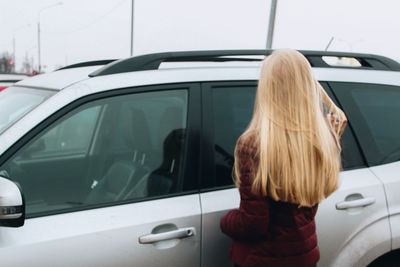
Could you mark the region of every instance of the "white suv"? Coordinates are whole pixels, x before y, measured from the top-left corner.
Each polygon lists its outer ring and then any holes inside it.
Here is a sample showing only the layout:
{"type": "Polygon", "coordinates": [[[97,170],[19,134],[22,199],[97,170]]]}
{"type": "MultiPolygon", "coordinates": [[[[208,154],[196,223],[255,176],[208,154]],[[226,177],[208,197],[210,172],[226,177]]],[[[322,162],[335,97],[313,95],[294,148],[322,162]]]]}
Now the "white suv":
{"type": "MultiPolygon", "coordinates": [[[[259,58],[253,56],[262,56],[271,52],[262,50],[240,51],[200,51],[151,54],[112,62],[98,62],[74,66],[25,80],[5,90],[0,98],[0,249],[0,266],[5,267],[23,266],[150,267],[160,266],[209,267],[229,266],[229,239],[220,232],[219,221],[225,212],[238,206],[239,196],[232,183],[231,172],[235,142],[247,125],[251,116],[259,71],[259,58]]],[[[387,58],[373,55],[302,51],[312,65],[316,77],[349,118],[349,125],[343,137],[343,168],[340,189],[319,205],[317,225],[321,259],[318,266],[400,266],[400,64],[387,58]],[[326,63],[333,58],[346,58],[358,65],[333,66],[326,63]]]]}

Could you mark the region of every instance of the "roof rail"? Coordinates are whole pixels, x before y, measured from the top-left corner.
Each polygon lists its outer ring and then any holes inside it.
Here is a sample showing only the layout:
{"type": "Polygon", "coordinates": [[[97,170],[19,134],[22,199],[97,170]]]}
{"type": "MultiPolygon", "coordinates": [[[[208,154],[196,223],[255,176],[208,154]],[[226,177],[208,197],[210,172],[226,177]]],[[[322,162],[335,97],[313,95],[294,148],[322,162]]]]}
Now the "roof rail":
{"type": "Polygon", "coordinates": [[[116,60],[117,59],[111,59],[109,60],[103,60],[89,61],[77,63],[65,66],[58,69],[55,71],[61,70],[74,68],[83,67],[93,66],[102,65],[106,65],[116,60]]]}
{"type": "MultiPolygon", "coordinates": [[[[115,61],[97,70],[89,75],[91,77],[127,72],[149,70],[156,70],[164,62],[190,62],[195,61],[200,62],[205,61],[214,62],[237,61],[259,61],[262,59],[252,58],[246,58],[242,56],[265,56],[271,54],[274,50],[211,50],[209,51],[193,51],[171,52],[158,53],[143,55],[115,61]]],[[[310,63],[312,67],[333,68],[356,68],[347,66],[333,66],[324,61],[323,57],[327,56],[340,58],[345,57],[353,58],[360,63],[359,69],[390,70],[395,71],[400,71],[400,63],[389,58],[381,56],[369,54],[363,54],[343,52],[321,51],[305,51],[298,51],[303,54],[310,63]]]]}

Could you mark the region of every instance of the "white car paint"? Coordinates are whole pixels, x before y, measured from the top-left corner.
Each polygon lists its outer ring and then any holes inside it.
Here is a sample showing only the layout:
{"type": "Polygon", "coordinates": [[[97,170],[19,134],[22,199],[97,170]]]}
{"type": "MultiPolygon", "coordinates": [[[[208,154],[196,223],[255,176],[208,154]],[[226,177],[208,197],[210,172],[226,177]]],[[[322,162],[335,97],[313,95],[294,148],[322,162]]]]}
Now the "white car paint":
{"type": "Polygon", "coordinates": [[[400,162],[393,162],[395,163],[386,164],[378,166],[371,167],[371,171],[382,181],[385,187],[389,209],[390,221],[393,239],[392,242],[392,249],[400,249],[400,162]]]}
{"type": "MultiPolygon", "coordinates": [[[[48,259],[40,255],[51,249],[54,259],[65,259],[64,251],[69,251],[75,257],[64,263],[56,262],[60,266],[89,266],[93,261],[95,266],[127,266],[132,255],[131,251],[147,249],[136,245],[137,240],[124,239],[129,233],[130,224],[150,224],[143,231],[165,220],[175,217],[183,219],[179,223],[179,227],[195,226],[197,230],[196,238],[183,241],[179,251],[180,256],[182,246],[188,250],[188,254],[196,259],[201,256],[193,252],[202,238],[202,266],[228,266],[228,257],[219,258],[221,249],[228,253],[228,238],[219,233],[219,218],[228,210],[238,206],[239,201],[236,188],[212,192],[202,193],[199,200],[197,195],[146,202],[65,214],[29,219],[23,228],[16,229],[0,228],[0,255],[14,255],[15,250],[33,260],[37,264],[29,266],[44,266],[48,259]],[[95,246],[105,240],[113,240],[113,247],[103,247],[95,246]],[[77,244],[83,242],[89,248],[87,252],[80,251],[77,244]],[[168,204],[175,207],[166,211],[163,207],[168,204]],[[112,229],[117,229],[116,235],[109,235],[112,229]],[[115,265],[111,258],[117,258],[119,264],[115,265]],[[201,210],[204,217],[200,223],[201,210]],[[217,257],[219,261],[211,261],[217,257]]],[[[382,254],[400,246],[400,206],[398,177],[400,162],[392,164],[343,172],[341,176],[342,183],[339,190],[321,204],[317,218],[317,228],[322,257],[319,266],[364,266],[382,254]],[[337,210],[335,205],[354,193],[375,199],[375,203],[367,207],[345,210],[337,210]],[[393,242],[391,247],[391,230],[393,242]],[[391,205],[388,211],[387,202],[391,205]],[[386,201],[385,190],[388,197],[386,201]],[[389,212],[391,216],[389,225],[389,212]]],[[[36,125],[61,108],[81,97],[109,90],[146,85],[187,82],[247,80],[257,80],[260,70],[255,67],[176,68],[126,73],[89,78],[88,74],[99,67],[87,67],[76,69],[64,70],[22,81],[16,86],[31,87],[45,87],[60,91],[24,117],[0,136],[0,155],[36,125]]],[[[324,69],[314,68],[315,77],[322,81],[338,81],[400,85],[400,72],[339,69],[324,69]]],[[[24,266],[24,258],[4,257],[6,266],[24,266]]],[[[173,266],[183,266],[177,263],[173,266]]]]}
{"type": "Polygon", "coordinates": [[[200,223],[201,213],[198,196],[194,195],[185,196],[103,208],[28,219],[22,228],[6,228],[0,227],[0,244],[1,266],[6,267],[72,267],[108,267],[112,266],[125,267],[132,267],[132,262],[141,267],[154,267],[168,259],[169,266],[188,266],[199,267],[200,259],[200,240],[201,227],[200,223]],[[138,243],[137,233],[150,234],[149,230],[163,223],[174,224],[179,228],[190,226],[195,228],[197,232],[193,237],[184,239],[177,242],[173,240],[160,242],[155,244],[142,245],[138,243]],[[151,255],[151,258],[138,257],[138,255],[151,255]],[[163,245],[172,246],[167,250],[163,250],[163,245]],[[173,205],[174,209],[164,209],[173,205]],[[165,256],[166,253],[173,255],[180,256],[165,256]]]}
{"type": "MultiPolygon", "coordinates": [[[[391,239],[385,195],[382,183],[366,168],[341,172],[341,184],[338,190],[320,204],[317,214],[317,231],[318,241],[321,253],[321,259],[317,266],[364,266],[391,248],[391,239]],[[342,201],[348,196],[353,194],[361,194],[365,197],[371,197],[375,199],[375,203],[369,206],[344,210],[336,210],[336,204],[342,201]]],[[[229,262],[228,257],[223,258],[217,255],[222,251],[229,251],[228,238],[219,233],[219,222],[222,215],[226,212],[239,206],[239,195],[236,188],[212,192],[201,193],[201,202],[203,213],[203,249],[203,266],[215,267],[222,266],[228,266],[229,262]]]]}
{"type": "Polygon", "coordinates": [[[99,66],[94,66],[75,68],[68,69],[55,71],[54,72],[37,75],[21,81],[17,83],[18,86],[47,88],[51,89],[58,90],[62,89],[75,83],[89,78],[88,76],[89,74],[103,66],[104,65],[97,65],[99,66]]]}
{"type": "Polygon", "coordinates": [[[28,76],[29,75],[17,74],[4,74],[0,73],[0,86],[10,86],[17,82],[27,78],[28,76]]]}

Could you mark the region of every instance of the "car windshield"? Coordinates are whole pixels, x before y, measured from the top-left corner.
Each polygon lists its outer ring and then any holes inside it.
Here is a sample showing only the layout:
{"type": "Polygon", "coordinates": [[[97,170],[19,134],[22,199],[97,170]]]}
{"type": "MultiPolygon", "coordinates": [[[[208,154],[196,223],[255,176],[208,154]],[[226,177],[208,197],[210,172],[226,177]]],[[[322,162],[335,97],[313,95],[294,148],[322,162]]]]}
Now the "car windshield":
{"type": "Polygon", "coordinates": [[[4,132],[5,130],[13,124],[48,98],[56,92],[54,91],[34,88],[14,87],[9,87],[0,93],[0,133],[4,132]]]}

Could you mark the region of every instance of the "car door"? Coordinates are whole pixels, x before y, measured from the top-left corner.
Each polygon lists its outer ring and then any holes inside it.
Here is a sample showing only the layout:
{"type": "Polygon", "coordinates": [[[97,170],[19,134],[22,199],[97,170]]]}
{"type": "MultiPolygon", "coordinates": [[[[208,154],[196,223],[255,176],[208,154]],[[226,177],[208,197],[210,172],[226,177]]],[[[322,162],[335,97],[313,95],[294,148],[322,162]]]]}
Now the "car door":
{"type": "MultiPolygon", "coordinates": [[[[239,195],[237,189],[233,188],[231,174],[234,157],[233,153],[236,140],[245,129],[252,115],[256,86],[255,82],[220,82],[203,84],[203,135],[202,146],[203,150],[201,178],[202,182],[201,203],[203,216],[202,221],[203,228],[202,237],[202,266],[231,266],[229,259],[229,238],[222,234],[219,227],[219,223],[221,216],[231,209],[239,207],[239,195]]],[[[367,262],[373,253],[366,255],[366,248],[373,246],[380,247],[374,251],[382,251],[390,247],[390,237],[385,196],[382,184],[367,167],[350,127],[344,133],[343,142],[343,171],[340,176],[341,183],[340,188],[320,205],[317,215],[317,231],[321,253],[321,259],[318,266],[356,266],[361,259],[367,262]],[[366,246],[359,243],[360,235],[365,240],[371,241],[366,246]],[[371,225],[375,226],[373,230],[369,230],[371,225]]],[[[326,90],[331,93],[326,83],[322,83],[326,90]]]]}
{"type": "Polygon", "coordinates": [[[332,86],[345,109],[349,111],[349,119],[352,123],[362,146],[371,170],[384,184],[387,197],[390,219],[391,230],[393,239],[391,249],[395,250],[400,248],[400,152],[400,87],[392,85],[353,83],[332,83],[332,86]]]}
{"type": "Polygon", "coordinates": [[[24,226],[17,228],[0,228],[0,249],[1,267],[23,266],[51,267],[56,266],[122,266],[152,267],[157,266],[200,266],[201,213],[197,185],[198,140],[193,131],[199,120],[198,104],[188,105],[199,93],[199,87],[190,83],[166,86],[153,86],[112,91],[80,99],[49,118],[14,145],[12,155],[0,158],[0,170],[11,179],[19,183],[25,196],[27,218],[24,226]]]}

